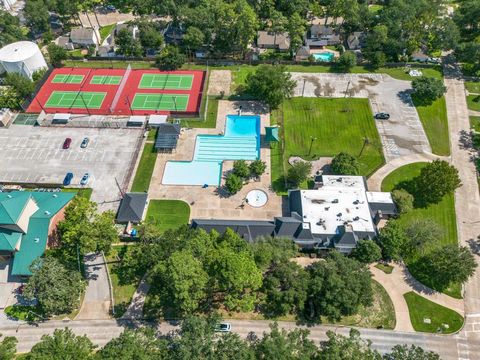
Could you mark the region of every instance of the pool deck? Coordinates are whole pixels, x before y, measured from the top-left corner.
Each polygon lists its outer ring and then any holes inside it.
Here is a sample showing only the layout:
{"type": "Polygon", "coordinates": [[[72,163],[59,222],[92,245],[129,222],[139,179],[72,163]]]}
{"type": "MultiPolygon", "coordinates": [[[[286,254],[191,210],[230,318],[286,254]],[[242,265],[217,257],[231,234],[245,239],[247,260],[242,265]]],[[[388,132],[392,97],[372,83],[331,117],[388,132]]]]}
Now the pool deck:
{"type": "MultiPolygon", "coordinates": [[[[149,199],[171,199],[182,200],[191,205],[190,219],[239,219],[271,220],[276,216],[282,216],[282,198],[271,191],[270,158],[270,151],[269,144],[264,142],[265,129],[270,123],[270,116],[267,110],[257,102],[236,102],[221,100],[218,106],[216,129],[184,129],[180,137],[176,151],[171,154],[158,154],[148,194],[149,199]],[[261,160],[265,161],[267,165],[265,173],[261,176],[260,181],[251,181],[243,187],[240,192],[232,196],[225,196],[229,194],[214,186],[203,189],[201,186],[164,185],[161,183],[166,162],[171,160],[180,161],[191,161],[194,153],[196,136],[202,134],[209,134],[213,135],[224,134],[226,115],[236,115],[240,105],[243,110],[242,115],[261,115],[261,131],[262,139],[260,151],[261,160]],[[264,207],[254,208],[246,204],[241,208],[242,203],[248,192],[253,189],[262,189],[268,194],[268,202],[264,207]]],[[[225,174],[233,168],[233,161],[224,161],[223,164],[221,185],[223,186],[225,174]]]]}

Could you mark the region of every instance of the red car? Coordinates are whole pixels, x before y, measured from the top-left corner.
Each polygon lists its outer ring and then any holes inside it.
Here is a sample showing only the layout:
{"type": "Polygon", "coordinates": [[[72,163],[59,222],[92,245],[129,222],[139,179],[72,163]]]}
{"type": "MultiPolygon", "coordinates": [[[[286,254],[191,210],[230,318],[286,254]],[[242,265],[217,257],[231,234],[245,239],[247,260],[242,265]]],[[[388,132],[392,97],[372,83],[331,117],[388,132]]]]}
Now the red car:
{"type": "Polygon", "coordinates": [[[69,149],[70,145],[72,141],[72,139],[70,138],[66,138],[63,144],[63,149],[69,149]]]}

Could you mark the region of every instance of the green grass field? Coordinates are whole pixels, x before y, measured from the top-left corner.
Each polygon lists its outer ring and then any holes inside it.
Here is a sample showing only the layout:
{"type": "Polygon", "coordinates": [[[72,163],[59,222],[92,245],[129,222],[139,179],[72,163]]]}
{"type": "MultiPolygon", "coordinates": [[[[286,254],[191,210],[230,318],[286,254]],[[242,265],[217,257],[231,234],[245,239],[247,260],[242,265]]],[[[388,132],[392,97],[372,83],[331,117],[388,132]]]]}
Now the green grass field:
{"type": "Polygon", "coordinates": [[[467,97],[467,105],[470,110],[479,111],[480,111],[480,95],[470,95],[468,96],[467,97]]]}
{"type": "MultiPolygon", "coordinates": [[[[458,243],[454,199],[454,195],[447,195],[437,204],[432,204],[424,208],[415,208],[406,214],[402,214],[399,219],[400,223],[404,225],[408,224],[415,219],[431,219],[437,223],[443,231],[443,235],[436,243],[431,245],[427,252],[444,245],[458,243]]],[[[382,191],[391,191],[401,182],[411,180],[420,174],[421,169],[428,163],[422,162],[407,165],[399,168],[390,174],[383,180],[382,187],[382,191]]],[[[443,291],[446,294],[456,298],[461,298],[461,288],[460,284],[452,284],[449,288],[443,291]]],[[[428,274],[422,274],[416,273],[416,269],[410,266],[409,269],[417,279],[421,279],[424,284],[432,288],[436,286],[429,281],[428,274]]],[[[420,254],[416,253],[411,258],[406,260],[407,265],[411,265],[419,258],[420,254]]]]}
{"type": "Polygon", "coordinates": [[[119,85],[122,79],[122,76],[110,76],[94,75],[91,79],[90,84],[103,85],[119,85]]]}
{"type": "Polygon", "coordinates": [[[162,232],[169,229],[175,229],[180,226],[188,224],[190,213],[190,207],[186,202],[178,200],[150,200],[148,207],[146,218],[146,221],[154,224],[162,232]]]}
{"type": "Polygon", "coordinates": [[[176,111],[186,111],[189,99],[189,95],[177,94],[154,94],[136,93],[132,102],[131,107],[134,110],[153,110],[176,111]]]}
{"type": "Polygon", "coordinates": [[[116,25],[115,23],[113,24],[107,25],[100,28],[99,31],[101,42],[107,38],[112,32],[116,25]]]}
{"type": "Polygon", "coordinates": [[[470,116],[470,124],[471,128],[478,132],[480,132],[480,116],[470,116]]]}
{"type": "Polygon", "coordinates": [[[468,91],[468,92],[473,93],[480,94],[480,82],[465,82],[465,86],[468,91]]]}
{"type": "MultiPolygon", "coordinates": [[[[297,97],[285,101],[281,110],[272,113],[272,123],[282,125],[282,110],[284,122],[280,132],[284,139],[285,149],[283,159],[286,170],[288,166],[288,160],[290,156],[299,156],[307,160],[317,159],[324,156],[334,156],[340,152],[347,152],[358,158],[361,175],[368,176],[384,164],[381,142],[376,128],[371,110],[367,99],[352,98],[348,99],[316,98],[303,98],[297,97]],[[369,139],[366,145],[365,139],[369,139]]],[[[281,184],[283,175],[282,166],[282,158],[279,145],[274,145],[275,147],[272,152],[272,181],[277,190],[282,191],[274,184],[281,184]]]]}
{"type": "Polygon", "coordinates": [[[101,108],[104,98],[105,100],[106,92],[88,92],[66,91],[55,91],[51,93],[51,94],[44,107],[63,108],[68,108],[97,109],[101,108]]]}
{"type": "Polygon", "coordinates": [[[461,329],[463,322],[463,318],[461,315],[454,311],[431,301],[413,292],[409,292],[404,295],[409,310],[411,323],[415,331],[434,333],[454,333],[461,329]],[[424,318],[431,319],[431,324],[424,323],[424,318]],[[448,329],[443,326],[443,324],[448,325],[448,329]]]}
{"type": "MultiPolygon", "coordinates": [[[[206,128],[215,128],[216,126],[219,97],[210,95],[208,98],[208,108],[205,115],[205,120],[201,119],[194,119],[186,118],[181,120],[181,127],[206,128]]],[[[200,113],[204,113],[201,110],[200,113]]]]}
{"type": "Polygon", "coordinates": [[[450,156],[450,146],[448,126],[448,122],[445,99],[443,96],[429,105],[422,105],[413,95],[412,99],[415,105],[424,129],[432,149],[432,153],[442,156],[450,156]]]}
{"type": "Polygon", "coordinates": [[[187,90],[191,89],[193,81],[193,75],[163,74],[143,74],[139,86],[140,89],[166,89],[183,90],[187,90]]]}
{"type": "Polygon", "coordinates": [[[75,84],[79,84],[83,81],[84,77],[83,75],[63,74],[56,74],[54,78],[53,78],[51,82],[54,83],[60,83],[75,84]]]}
{"type": "Polygon", "coordinates": [[[147,192],[149,187],[157,156],[156,152],[154,150],[154,143],[145,143],[143,151],[134,179],[131,189],[132,192],[147,192]]]}

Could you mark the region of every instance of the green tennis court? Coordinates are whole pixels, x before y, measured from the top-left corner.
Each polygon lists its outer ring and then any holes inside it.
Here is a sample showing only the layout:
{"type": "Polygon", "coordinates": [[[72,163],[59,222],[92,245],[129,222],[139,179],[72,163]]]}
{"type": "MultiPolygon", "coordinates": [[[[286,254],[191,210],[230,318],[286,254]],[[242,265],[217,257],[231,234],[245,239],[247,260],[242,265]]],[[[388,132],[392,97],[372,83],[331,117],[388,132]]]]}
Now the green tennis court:
{"type": "Polygon", "coordinates": [[[138,88],[145,89],[162,89],[185,90],[190,90],[192,86],[193,80],[193,75],[163,74],[151,74],[147,73],[143,74],[138,88]]]}
{"type": "Polygon", "coordinates": [[[122,76],[108,76],[98,75],[94,75],[91,80],[89,84],[106,85],[119,85],[122,79],[122,76]]]}
{"type": "Polygon", "coordinates": [[[186,111],[189,99],[189,95],[169,94],[149,94],[137,93],[134,98],[130,108],[133,110],[153,110],[176,111],[186,111]]]}
{"type": "Polygon", "coordinates": [[[53,78],[52,83],[62,83],[75,84],[79,84],[83,81],[84,75],[61,74],[60,74],[58,74],[53,78]]]}
{"type": "Polygon", "coordinates": [[[60,108],[83,108],[96,109],[100,109],[106,94],[105,92],[87,92],[65,91],[54,91],[50,96],[47,102],[46,101],[45,107],[60,108]]]}

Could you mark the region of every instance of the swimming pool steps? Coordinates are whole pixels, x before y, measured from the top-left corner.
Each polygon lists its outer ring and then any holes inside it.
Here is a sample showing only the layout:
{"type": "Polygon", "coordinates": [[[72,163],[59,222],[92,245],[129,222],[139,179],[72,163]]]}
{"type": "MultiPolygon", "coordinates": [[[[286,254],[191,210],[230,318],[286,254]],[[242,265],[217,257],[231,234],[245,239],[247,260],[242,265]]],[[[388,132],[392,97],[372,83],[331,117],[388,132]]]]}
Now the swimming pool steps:
{"type": "Polygon", "coordinates": [[[200,161],[210,161],[237,160],[241,159],[248,160],[253,160],[257,159],[258,155],[256,143],[258,139],[254,136],[250,137],[241,136],[243,137],[227,136],[222,137],[214,136],[203,136],[199,135],[197,139],[197,147],[195,153],[195,160],[200,161]]]}

